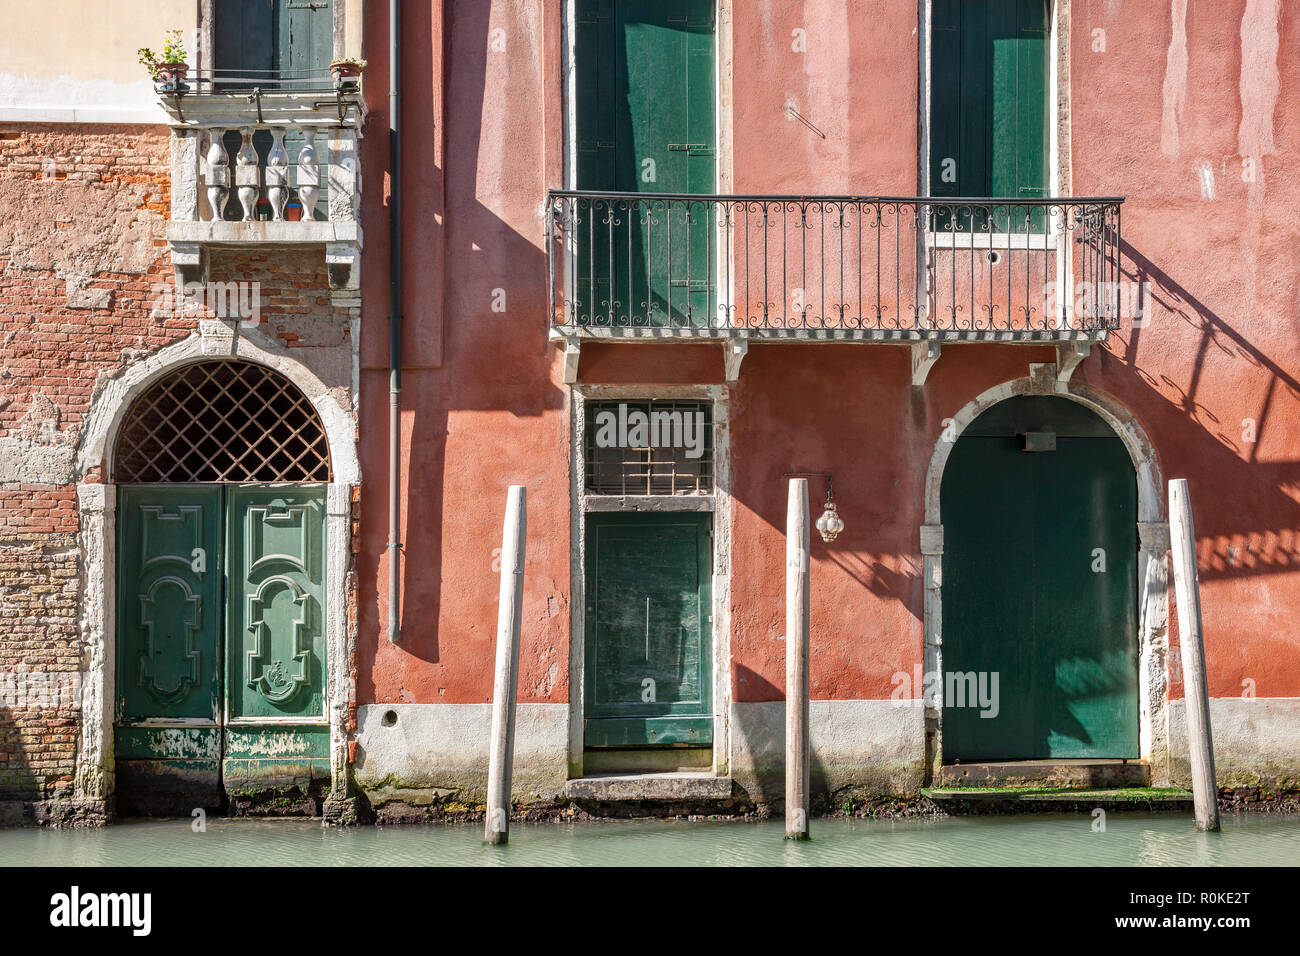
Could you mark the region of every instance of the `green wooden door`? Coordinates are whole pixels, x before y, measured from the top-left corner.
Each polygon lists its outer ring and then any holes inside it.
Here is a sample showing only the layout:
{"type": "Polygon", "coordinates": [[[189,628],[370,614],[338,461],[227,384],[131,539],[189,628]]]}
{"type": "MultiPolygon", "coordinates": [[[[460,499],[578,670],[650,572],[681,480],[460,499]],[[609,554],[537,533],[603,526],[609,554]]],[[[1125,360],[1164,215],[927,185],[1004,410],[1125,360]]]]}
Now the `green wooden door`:
{"type": "Polygon", "coordinates": [[[587,520],[585,658],[585,744],[589,747],[625,747],[672,744],[701,746],[712,744],[711,587],[711,516],[704,514],[638,514],[590,514],[587,520]]]}
{"type": "Polygon", "coordinates": [[[195,794],[189,807],[219,803],[222,592],[222,491],[214,486],[169,485],[165,486],[124,486],[119,493],[115,757],[120,784],[158,791],[195,794]]]}
{"type": "Polygon", "coordinates": [[[286,785],[328,776],[328,727],[325,709],[326,667],[324,577],[325,492],[323,486],[233,486],[228,489],[227,520],[228,583],[226,613],[226,663],[227,713],[223,773],[228,787],[286,785]]]}
{"type": "Polygon", "coordinates": [[[325,707],[324,486],[124,485],[119,502],[116,749],[119,801],[129,811],[183,815],[195,806],[218,807],[224,792],[297,786],[305,792],[314,781],[329,779],[329,729],[325,707]]]}
{"type": "MultiPolygon", "coordinates": [[[[932,197],[993,197],[1014,199],[1045,198],[1049,188],[1049,3],[1045,0],[935,0],[932,10],[930,158],[932,197]]],[[[1024,216],[995,216],[997,231],[1025,231],[1024,216]]],[[[1030,229],[1042,229],[1044,217],[1034,214],[1030,229]]],[[[983,229],[983,218],[977,217],[976,228],[983,229]]]]}
{"type": "Polygon", "coordinates": [[[1139,756],[1136,615],[1136,484],[1132,462],[1122,442],[1089,412],[1066,400],[1021,398],[1002,403],[973,423],[956,443],[945,469],[941,500],[944,530],[943,585],[944,761],[1068,758],[1135,758],[1139,756]],[[1027,431],[1054,431],[1056,451],[1022,452],[1017,434],[1027,431]]]}
{"type": "MultiPolygon", "coordinates": [[[[716,188],[713,0],[580,0],[575,15],[577,189],[679,194],[712,193],[716,188]]],[[[716,216],[708,203],[679,200],[641,204],[601,203],[579,207],[576,294],[580,313],[590,314],[593,324],[707,325],[716,306],[715,244],[716,216]]]]}

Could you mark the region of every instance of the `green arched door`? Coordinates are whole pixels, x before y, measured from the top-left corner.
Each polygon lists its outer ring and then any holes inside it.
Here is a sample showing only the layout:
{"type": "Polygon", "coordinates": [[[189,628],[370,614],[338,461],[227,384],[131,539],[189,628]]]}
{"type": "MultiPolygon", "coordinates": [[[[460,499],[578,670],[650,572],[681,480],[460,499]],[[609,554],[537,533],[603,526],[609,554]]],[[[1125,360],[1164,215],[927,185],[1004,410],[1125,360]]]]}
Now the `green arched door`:
{"type": "Polygon", "coordinates": [[[945,468],[940,500],[944,533],[943,580],[943,756],[945,761],[1139,757],[1136,583],[1136,478],[1127,448],[1093,412],[1067,399],[1025,396],[999,403],[976,419],[958,439],[945,468]]]}

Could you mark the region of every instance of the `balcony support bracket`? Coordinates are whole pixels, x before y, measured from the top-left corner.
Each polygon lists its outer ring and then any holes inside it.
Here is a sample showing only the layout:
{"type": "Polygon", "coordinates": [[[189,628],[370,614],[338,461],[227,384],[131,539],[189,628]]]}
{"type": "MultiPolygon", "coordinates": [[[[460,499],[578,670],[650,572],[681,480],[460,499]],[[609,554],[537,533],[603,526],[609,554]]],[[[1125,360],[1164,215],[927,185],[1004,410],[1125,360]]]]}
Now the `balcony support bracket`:
{"type": "Polygon", "coordinates": [[[725,380],[730,383],[738,380],[741,364],[747,353],[749,345],[748,340],[743,338],[734,338],[724,343],[724,362],[725,380]]]}
{"type": "Polygon", "coordinates": [[[1057,345],[1057,360],[1056,381],[1063,385],[1068,383],[1075,369],[1091,352],[1092,343],[1085,341],[1076,341],[1057,345]]]}
{"type": "Polygon", "coordinates": [[[360,256],[359,242],[327,242],[325,247],[328,281],[331,292],[355,292],[359,290],[359,271],[357,267],[360,256]]]}
{"type": "Polygon", "coordinates": [[[188,283],[201,283],[206,281],[207,265],[206,249],[198,242],[171,242],[170,247],[170,254],[175,276],[176,286],[183,289],[188,283]]]}
{"type": "Polygon", "coordinates": [[[916,387],[923,387],[930,370],[941,355],[942,347],[940,343],[932,340],[928,340],[913,343],[911,353],[912,385],[916,387]]]}
{"type": "Polygon", "coordinates": [[[577,382],[582,339],[577,336],[567,336],[552,330],[550,334],[551,341],[558,347],[562,348],[564,353],[564,360],[563,383],[568,384],[573,384],[577,382]]]}

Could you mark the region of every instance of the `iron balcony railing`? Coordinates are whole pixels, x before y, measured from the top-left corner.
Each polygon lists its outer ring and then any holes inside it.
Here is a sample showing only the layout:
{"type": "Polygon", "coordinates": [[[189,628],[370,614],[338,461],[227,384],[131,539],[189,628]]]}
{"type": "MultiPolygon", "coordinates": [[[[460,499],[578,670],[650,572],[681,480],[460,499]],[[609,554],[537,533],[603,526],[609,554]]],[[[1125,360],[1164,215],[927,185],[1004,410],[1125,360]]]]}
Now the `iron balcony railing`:
{"type": "Polygon", "coordinates": [[[555,190],[549,193],[550,322],[565,335],[723,336],[742,335],[799,338],[1016,338],[1037,339],[1097,337],[1116,327],[1130,300],[1119,273],[1121,198],[977,199],[661,194],[555,190]]]}
{"type": "Polygon", "coordinates": [[[277,120],[302,116],[305,111],[337,116],[338,124],[359,123],[363,109],[357,78],[335,79],[328,69],[304,70],[246,70],[207,69],[189,73],[183,78],[161,79],[155,82],[155,90],[167,110],[181,123],[200,122],[215,111],[227,116],[237,113],[250,118],[258,125],[274,124],[277,120]]]}

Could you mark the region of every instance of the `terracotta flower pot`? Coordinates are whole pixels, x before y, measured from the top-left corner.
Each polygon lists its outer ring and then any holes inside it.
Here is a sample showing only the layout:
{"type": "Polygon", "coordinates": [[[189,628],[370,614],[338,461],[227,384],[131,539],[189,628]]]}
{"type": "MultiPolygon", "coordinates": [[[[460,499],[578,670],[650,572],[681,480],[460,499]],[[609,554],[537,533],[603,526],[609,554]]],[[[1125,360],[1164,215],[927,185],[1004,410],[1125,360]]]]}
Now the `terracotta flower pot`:
{"type": "Polygon", "coordinates": [[[330,68],[336,87],[355,90],[358,86],[357,81],[362,73],[362,67],[355,63],[337,61],[330,64],[330,68]]]}
{"type": "Polygon", "coordinates": [[[189,66],[185,63],[161,63],[156,66],[155,82],[160,85],[172,87],[178,87],[183,85],[188,73],[189,66]]]}

